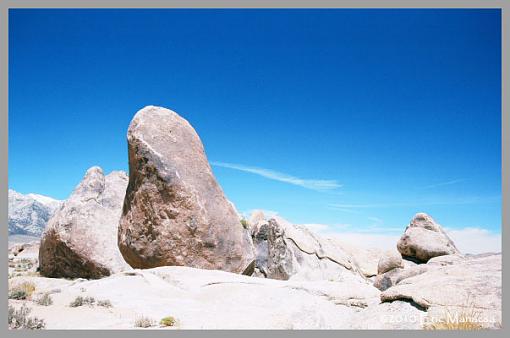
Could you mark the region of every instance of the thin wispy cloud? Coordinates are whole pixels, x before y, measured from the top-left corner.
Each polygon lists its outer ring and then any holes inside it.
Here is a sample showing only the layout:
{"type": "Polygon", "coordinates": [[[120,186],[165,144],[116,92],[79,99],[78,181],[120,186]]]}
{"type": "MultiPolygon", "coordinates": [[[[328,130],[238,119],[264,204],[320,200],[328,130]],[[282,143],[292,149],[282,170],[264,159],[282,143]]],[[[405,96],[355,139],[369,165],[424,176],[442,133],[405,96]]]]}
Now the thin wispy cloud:
{"type": "Polygon", "coordinates": [[[438,206],[482,204],[487,203],[491,203],[499,201],[499,197],[493,196],[495,197],[472,197],[443,199],[439,198],[426,200],[405,202],[378,203],[356,204],[329,204],[327,208],[343,211],[350,210],[369,209],[386,208],[409,207],[438,206]]]}
{"type": "Polygon", "coordinates": [[[378,228],[384,225],[384,221],[381,219],[377,217],[375,217],[371,216],[373,217],[368,217],[368,220],[372,222],[372,225],[371,223],[370,228],[378,228]]]}
{"type": "Polygon", "coordinates": [[[262,168],[231,163],[219,162],[210,162],[213,166],[226,168],[254,174],[268,179],[277,181],[317,191],[328,191],[340,188],[342,185],[335,180],[311,179],[304,179],[270,169],[262,168]]]}
{"type": "Polygon", "coordinates": [[[464,179],[456,179],[448,181],[447,181],[434,184],[422,187],[422,189],[431,189],[439,187],[447,186],[452,185],[463,182],[466,180],[464,179]]]}
{"type": "Polygon", "coordinates": [[[404,203],[374,203],[372,204],[329,204],[328,207],[334,209],[336,209],[342,211],[354,211],[351,209],[361,209],[382,208],[399,207],[403,206],[407,206],[410,204],[404,203]]]}
{"type": "Polygon", "coordinates": [[[360,214],[361,212],[357,210],[345,208],[338,207],[335,205],[328,205],[327,208],[330,209],[334,209],[334,210],[343,212],[351,214],[360,214]]]}

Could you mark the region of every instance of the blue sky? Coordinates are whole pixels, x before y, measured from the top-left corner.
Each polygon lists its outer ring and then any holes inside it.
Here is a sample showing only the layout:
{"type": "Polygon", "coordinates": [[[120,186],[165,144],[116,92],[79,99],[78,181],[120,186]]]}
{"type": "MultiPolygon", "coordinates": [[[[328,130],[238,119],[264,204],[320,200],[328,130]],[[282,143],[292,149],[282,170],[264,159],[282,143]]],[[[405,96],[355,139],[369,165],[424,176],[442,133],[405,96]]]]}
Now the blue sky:
{"type": "Polygon", "coordinates": [[[24,193],[35,192],[64,200],[90,166],[99,165],[106,171],[127,169],[126,130],[133,115],[145,105],[160,105],[176,111],[188,120],[199,133],[216,176],[227,195],[242,212],[258,208],[275,211],[294,222],[328,224],[334,231],[401,232],[416,211],[428,212],[447,228],[479,227],[499,233],[501,224],[501,31],[500,10],[47,10],[40,10],[11,10],[9,18],[9,187],[24,193]]]}

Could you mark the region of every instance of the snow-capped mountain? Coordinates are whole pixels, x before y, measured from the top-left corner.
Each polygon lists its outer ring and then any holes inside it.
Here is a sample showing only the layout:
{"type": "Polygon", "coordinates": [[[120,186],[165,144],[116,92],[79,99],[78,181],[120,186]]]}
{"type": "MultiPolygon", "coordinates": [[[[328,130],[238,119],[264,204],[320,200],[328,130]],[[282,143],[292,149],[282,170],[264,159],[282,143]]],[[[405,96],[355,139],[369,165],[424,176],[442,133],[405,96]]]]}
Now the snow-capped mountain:
{"type": "Polygon", "coordinates": [[[40,236],[44,230],[46,224],[55,211],[59,208],[62,203],[63,202],[46,196],[35,194],[30,194],[24,195],[9,188],[8,197],[8,227],[10,235],[19,234],[35,236],[40,236]]]}

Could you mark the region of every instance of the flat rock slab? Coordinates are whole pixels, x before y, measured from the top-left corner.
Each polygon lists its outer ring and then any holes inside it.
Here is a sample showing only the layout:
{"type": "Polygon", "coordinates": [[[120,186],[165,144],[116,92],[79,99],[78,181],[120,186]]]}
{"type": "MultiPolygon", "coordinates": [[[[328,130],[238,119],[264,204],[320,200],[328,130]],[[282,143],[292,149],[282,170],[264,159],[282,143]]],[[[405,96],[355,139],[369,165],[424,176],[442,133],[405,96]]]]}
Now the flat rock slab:
{"type": "Polygon", "coordinates": [[[386,302],[397,300],[404,300],[411,301],[437,315],[447,309],[472,309],[478,311],[482,316],[495,318],[492,324],[488,322],[487,326],[497,326],[501,321],[501,294],[502,290],[501,285],[502,276],[501,271],[502,265],[501,254],[494,254],[490,255],[479,255],[462,257],[457,255],[447,256],[432,263],[424,273],[405,279],[381,293],[381,301],[386,302]]]}
{"type": "MultiPolygon", "coordinates": [[[[71,281],[38,277],[26,277],[22,280],[32,281],[36,286],[36,296],[57,288],[61,291],[52,293],[53,305],[43,307],[29,301],[29,306],[33,308],[32,314],[45,320],[49,329],[72,328],[104,328],[133,329],[136,318],[143,316],[151,318],[157,322],[165,316],[174,316],[177,320],[177,327],[184,329],[332,329],[352,328],[360,314],[372,305],[379,303],[379,291],[368,283],[348,282],[303,282],[283,281],[252,277],[213,270],[204,270],[185,267],[162,267],[158,268],[128,271],[97,280],[79,280],[71,281]],[[79,296],[89,296],[99,300],[110,300],[113,308],[92,307],[84,306],[73,308],[69,307],[69,303],[79,296]]],[[[378,326],[373,314],[365,320],[374,320],[373,327],[378,326]]],[[[22,304],[17,301],[11,301],[16,307],[22,304]]]]}

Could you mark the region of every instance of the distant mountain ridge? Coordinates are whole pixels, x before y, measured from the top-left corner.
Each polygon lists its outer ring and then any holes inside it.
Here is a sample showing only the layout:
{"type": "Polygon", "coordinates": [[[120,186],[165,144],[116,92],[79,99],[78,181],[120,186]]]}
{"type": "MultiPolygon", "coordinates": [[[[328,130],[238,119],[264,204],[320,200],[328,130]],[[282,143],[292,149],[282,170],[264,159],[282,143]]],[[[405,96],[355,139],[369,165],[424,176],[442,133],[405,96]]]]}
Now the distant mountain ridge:
{"type": "Polygon", "coordinates": [[[62,201],[54,199],[50,197],[33,193],[25,195],[17,192],[15,190],[9,189],[8,194],[8,225],[9,235],[27,235],[39,237],[43,232],[48,221],[55,212],[61,205],[62,201]]]}

